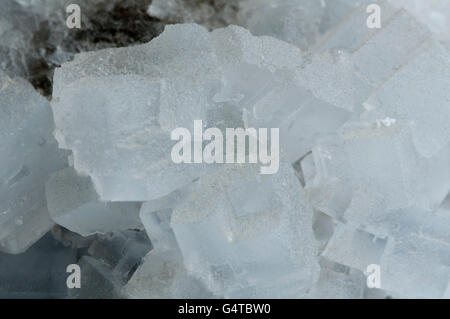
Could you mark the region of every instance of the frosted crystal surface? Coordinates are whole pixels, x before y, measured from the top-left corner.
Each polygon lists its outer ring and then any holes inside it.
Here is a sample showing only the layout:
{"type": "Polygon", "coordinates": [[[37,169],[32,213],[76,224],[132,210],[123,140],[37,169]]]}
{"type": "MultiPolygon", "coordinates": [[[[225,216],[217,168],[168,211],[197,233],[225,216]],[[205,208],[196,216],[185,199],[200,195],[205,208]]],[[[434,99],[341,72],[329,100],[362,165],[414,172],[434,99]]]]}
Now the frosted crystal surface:
{"type": "Polygon", "coordinates": [[[358,229],[354,229],[345,225],[339,225],[335,230],[331,239],[322,255],[328,259],[340,264],[359,270],[363,272],[369,264],[380,264],[380,261],[386,246],[386,240],[382,238],[378,238],[374,235],[358,229]]]}
{"type": "Polygon", "coordinates": [[[321,259],[320,264],[321,267],[319,279],[316,285],[311,292],[310,297],[320,299],[361,299],[364,295],[364,287],[366,278],[362,272],[325,259],[321,259]]]}
{"type": "Polygon", "coordinates": [[[97,233],[104,233],[129,229],[136,229],[142,227],[138,216],[141,204],[137,202],[133,203],[122,202],[118,203],[109,203],[100,201],[97,193],[89,177],[79,176],[73,168],[67,168],[52,175],[46,184],[46,196],[48,208],[51,218],[58,224],[74,232],[87,236],[97,233]]]}
{"type": "Polygon", "coordinates": [[[170,158],[171,147],[176,143],[170,140],[170,131],[178,127],[192,128],[194,120],[203,119],[205,127],[238,127],[244,124],[259,127],[267,125],[290,127],[281,131],[281,139],[292,162],[310,150],[314,139],[320,133],[333,131],[349,117],[349,113],[318,99],[306,92],[308,88],[298,87],[296,78],[289,75],[298,71],[302,61],[301,53],[297,48],[267,37],[261,38],[253,37],[244,28],[230,27],[209,33],[197,25],[169,26],[162,35],[148,44],[129,48],[81,54],[72,62],[66,64],[55,72],[55,79],[53,107],[57,129],[56,134],[60,147],[71,149],[74,154],[74,165],[78,171],[91,176],[102,200],[147,201],[167,195],[213,169],[212,165],[191,164],[175,165],[170,158]],[[262,76],[258,83],[270,85],[275,81],[279,81],[271,90],[261,91],[259,84],[244,86],[229,86],[238,69],[248,69],[252,72],[259,72],[262,76]],[[292,84],[287,87],[282,81],[288,79],[292,84]],[[264,57],[258,53],[262,47],[265,51],[264,57]],[[329,121],[320,121],[320,117],[328,117],[329,121]],[[88,67],[93,63],[99,66],[94,69],[88,67]],[[299,132],[304,132],[304,138],[297,137],[299,132]],[[101,122],[109,125],[100,127],[96,124],[101,122]],[[293,59],[299,62],[293,65],[289,62],[293,59]],[[273,73],[279,74],[274,80],[273,73]],[[102,57],[109,54],[108,60],[102,57]],[[277,108],[284,109],[281,114],[277,108]]]}
{"type": "Polygon", "coordinates": [[[0,151],[1,155],[0,160],[0,251],[12,253],[19,253],[24,251],[46,233],[54,225],[48,213],[44,185],[47,179],[51,173],[62,168],[67,165],[66,152],[60,151],[52,134],[54,126],[50,105],[47,100],[34,91],[30,84],[24,80],[19,78],[11,79],[0,71],[0,151]]]}
{"type": "Polygon", "coordinates": [[[445,120],[450,113],[448,106],[450,95],[448,88],[450,84],[450,55],[440,44],[433,41],[426,41],[416,50],[414,58],[402,68],[366,102],[366,107],[370,109],[374,108],[383,110],[385,115],[399,120],[406,119],[414,121],[416,128],[413,133],[414,143],[419,152],[425,157],[429,158],[437,154],[450,140],[450,129],[447,121],[445,120]],[[434,75],[425,81],[424,75],[431,72],[434,75]],[[434,106],[434,112],[429,111],[430,104],[434,106]],[[429,86],[433,87],[433,92],[428,91],[429,86]]]}
{"type": "Polygon", "coordinates": [[[448,285],[449,271],[449,265],[448,260],[450,251],[448,244],[413,235],[397,241],[390,246],[381,263],[381,274],[387,281],[384,286],[387,290],[395,291],[406,298],[443,298],[448,285]]]}
{"type": "Polygon", "coordinates": [[[188,274],[183,263],[183,259],[179,251],[175,250],[152,250],[144,259],[142,264],[128,283],[124,290],[128,297],[137,299],[148,298],[162,299],[167,298],[179,298],[183,299],[190,298],[213,298],[214,296],[205,286],[201,281],[193,277],[188,274]]]}
{"type": "Polygon", "coordinates": [[[189,272],[201,280],[213,293],[232,298],[245,296],[260,297],[275,295],[281,297],[302,297],[318,274],[317,262],[315,256],[316,249],[311,228],[312,211],[305,199],[301,186],[288,163],[283,162],[278,174],[262,176],[252,167],[241,166],[226,168],[201,180],[187,200],[175,208],[171,220],[171,225],[184,258],[184,262],[189,272]]]}
{"type": "MultiPolygon", "coordinates": [[[[71,290],[68,297],[95,298],[345,298],[449,298],[450,206],[450,107],[449,1],[334,0],[82,1],[83,29],[70,31],[64,26],[66,0],[3,0],[0,5],[0,69],[0,87],[0,250],[9,253],[29,252],[11,259],[3,252],[0,257],[0,295],[8,284],[14,296],[40,295],[4,278],[20,273],[15,261],[26,260],[33,266],[42,243],[54,237],[44,248],[58,240],[66,248],[44,255],[63,263],[78,263],[82,271],[82,290],[71,290]],[[193,120],[202,120],[203,128],[280,128],[280,169],[275,175],[261,175],[257,164],[175,164],[171,158],[173,129],[183,127],[193,132],[193,120]],[[381,28],[369,28],[367,6],[376,2],[381,8],[381,28]],[[381,266],[381,288],[367,287],[368,265],[381,266]],[[51,100],[51,106],[28,83],[13,76],[22,75],[51,100]],[[84,50],[55,71],[52,97],[50,88],[52,69],[84,50]],[[181,22],[199,23],[168,26],[158,38],[158,26],[181,22]],[[47,89],[38,83],[47,77],[47,89]],[[33,246],[51,228],[51,233],[33,246]]],[[[67,289],[50,285],[40,269],[35,280],[53,296],[65,296],[67,289]]],[[[48,271],[62,277],[54,268],[48,271]]]]}
{"type": "Polygon", "coordinates": [[[401,6],[410,12],[421,22],[429,28],[439,39],[446,40],[450,40],[450,2],[443,0],[390,0],[393,6],[401,6]]]}

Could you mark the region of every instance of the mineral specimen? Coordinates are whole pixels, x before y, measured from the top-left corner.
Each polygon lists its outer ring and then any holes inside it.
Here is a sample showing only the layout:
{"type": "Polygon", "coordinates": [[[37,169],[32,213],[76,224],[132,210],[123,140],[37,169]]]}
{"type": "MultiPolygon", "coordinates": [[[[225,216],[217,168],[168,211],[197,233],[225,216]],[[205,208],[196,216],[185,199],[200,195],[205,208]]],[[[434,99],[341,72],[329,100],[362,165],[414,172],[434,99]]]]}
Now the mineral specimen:
{"type": "Polygon", "coordinates": [[[51,217],[56,223],[74,232],[87,236],[97,233],[106,233],[121,230],[142,228],[138,217],[141,204],[137,202],[131,203],[122,202],[118,203],[108,203],[100,201],[89,177],[78,176],[73,168],[67,168],[58,172],[54,173],[46,184],[46,196],[48,209],[51,217]]]}
{"type": "MultiPolygon", "coordinates": [[[[0,295],[89,298],[446,298],[450,297],[450,90],[450,21],[448,1],[338,0],[172,0],[82,1],[83,29],[69,31],[64,24],[65,0],[4,0],[0,5],[0,187],[0,251],[15,254],[25,251],[51,229],[50,233],[22,255],[10,257],[3,252],[0,257],[0,295]],[[250,133],[239,163],[179,162],[173,160],[174,132],[181,128],[193,133],[192,154],[209,146],[202,132],[231,129],[252,130],[279,129],[279,140],[271,136],[265,141],[279,151],[279,169],[273,174],[260,174],[260,167],[246,160],[253,156],[250,140],[265,140],[250,133]],[[43,264],[59,283],[45,280],[44,269],[31,279],[32,287],[12,279],[18,261],[34,265],[43,255],[56,262],[43,264]],[[61,281],[64,263],[78,263],[82,272],[82,289],[67,292],[61,281]],[[380,28],[367,25],[368,5],[380,6],[380,28]],[[45,100],[19,75],[29,80],[52,102],[45,100]],[[50,88],[52,69],[62,64],[54,73],[52,97],[50,88]],[[162,24],[190,22],[167,26],[160,36],[162,24]],[[66,246],[51,249],[56,240],[66,246]]],[[[234,155],[235,143],[224,147],[223,157],[234,155]]]]}
{"type": "Polygon", "coordinates": [[[67,153],[58,149],[58,145],[52,134],[54,128],[52,114],[49,102],[37,93],[29,83],[20,78],[11,79],[0,70],[0,178],[0,251],[12,253],[19,253],[24,251],[45,234],[53,225],[48,212],[45,194],[45,183],[50,174],[67,166],[67,153]]]}

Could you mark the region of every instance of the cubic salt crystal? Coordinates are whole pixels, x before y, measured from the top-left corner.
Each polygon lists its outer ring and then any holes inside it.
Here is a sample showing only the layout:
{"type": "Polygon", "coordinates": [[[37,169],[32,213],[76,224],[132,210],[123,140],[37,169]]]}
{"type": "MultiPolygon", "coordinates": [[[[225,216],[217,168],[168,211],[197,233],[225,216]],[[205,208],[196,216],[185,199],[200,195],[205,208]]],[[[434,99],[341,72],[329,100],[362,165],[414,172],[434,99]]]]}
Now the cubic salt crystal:
{"type": "Polygon", "coordinates": [[[183,263],[183,258],[178,250],[152,250],[145,258],[143,262],[123,290],[124,294],[130,298],[142,299],[143,298],[165,299],[169,298],[188,299],[192,298],[201,299],[219,297],[213,295],[205,286],[201,281],[189,275],[186,270],[183,263]]]}
{"type": "Polygon", "coordinates": [[[46,195],[48,208],[51,218],[60,225],[74,232],[87,236],[97,233],[104,233],[129,229],[137,229],[142,227],[138,216],[141,205],[141,203],[114,202],[110,203],[100,201],[97,193],[89,177],[79,176],[72,167],[54,173],[46,184],[46,195]]]}
{"type": "Polygon", "coordinates": [[[405,298],[442,298],[446,291],[450,274],[449,260],[450,254],[450,246],[441,242],[432,240],[414,235],[390,244],[384,255],[380,264],[382,282],[382,289],[394,292],[405,298]]]}
{"type": "Polygon", "coordinates": [[[364,77],[358,73],[353,60],[352,55],[345,51],[328,51],[313,56],[310,63],[306,63],[302,71],[297,73],[297,83],[302,86],[310,90],[316,97],[333,105],[344,109],[351,112],[360,112],[361,105],[370,95],[374,89],[364,77]],[[333,83],[333,86],[324,86],[323,83],[333,83]]]}
{"type": "Polygon", "coordinates": [[[310,153],[302,159],[300,163],[305,183],[305,185],[311,185],[313,182],[316,174],[316,170],[312,153],[310,153]]]}
{"type": "Polygon", "coordinates": [[[381,12],[381,22],[383,29],[393,16],[398,10],[393,7],[385,0],[380,1],[366,0],[356,2],[352,0],[341,1],[331,0],[327,0],[326,3],[332,13],[332,17],[337,21],[333,23],[333,27],[328,27],[326,33],[319,40],[312,50],[316,53],[324,52],[328,50],[344,50],[349,52],[353,52],[362,46],[380,30],[360,26],[366,26],[368,17],[367,6],[374,3],[380,6],[381,12]],[[336,14],[336,6],[341,10],[341,14],[336,14]]]}
{"type": "Polygon", "coordinates": [[[385,250],[387,242],[387,238],[379,238],[363,230],[353,228],[346,225],[339,224],[322,255],[326,258],[340,264],[362,271],[366,271],[367,267],[372,264],[379,264],[385,250]]]}
{"type": "Polygon", "coordinates": [[[318,272],[316,257],[316,246],[311,227],[312,223],[312,210],[306,202],[301,186],[289,164],[284,159],[278,173],[273,175],[260,175],[255,167],[250,165],[239,165],[226,167],[214,174],[201,178],[187,199],[174,210],[171,221],[171,225],[181,250],[188,273],[199,279],[215,294],[229,298],[252,297],[258,298],[271,296],[284,297],[303,297],[317,278],[318,272]]]}
{"type": "MultiPolygon", "coordinates": [[[[297,48],[270,38],[257,38],[238,26],[209,32],[196,25],[169,26],[163,34],[146,45],[81,54],[72,62],[55,71],[54,99],[52,103],[55,115],[56,136],[60,146],[73,150],[76,171],[91,176],[102,200],[125,201],[150,201],[166,195],[214,169],[213,165],[174,164],[170,158],[171,149],[175,142],[170,140],[170,132],[177,127],[192,129],[194,120],[203,119],[206,127],[243,127],[241,116],[233,115],[242,111],[243,104],[228,105],[229,101],[235,98],[226,86],[229,81],[243,81],[232,71],[242,67],[252,70],[258,67],[270,83],[271,73],[284,73],[283,79],[297,69],[302,61],[301,53],[297,48]],[[231,79],[221,75],[231,73],[231,79]],[[264,47],[264,55],[259,54],[264,47]],[[299,63],[292,65],[293,59],[299,63]],[[225,84],[225,92],[220,88],[225,84]]],[[[290,154],[293,161],[311,149],[313,138],[322,132],[328,132],[338,127],[348,118],[348,114],[305,94],[304,103],[298,106],[295,82],[288,91],[278,86],[271,96],[265,97],[258,87],[250,86],[243,101],[250,104],[248,108],[265,103],[262,99],[288,106],[288,110],[296,112],[297,123],[293,123],[293,131],[282,134],[282,142],[288,149],[297,144],[296,149],[290,154]],[[326,115],[331,119],[316,127],[308,127],[305,139],[299,142],[298,133],[303,131],[303,115],[313,117],[319,124],[319,118],[326,115]]],[[[277,127],[287,121],[292,112],[286,111],[285,116],[272,124],[277,127]]],[[[274,110],[261,110],[263,117],[274,110]]]]}
{"type": "Polygon", "coordinates": [[[75,298],[124,298],[123,288],[140,264],[143,257],[151,250],[151,244],[145,232],[128,230],[130,231],[120,231],[101,235],[91,236],[91,242],[86,254],[82,256],[78,263],[81,271],[81,287],[79,288],[70,290],[70,297],[75,298]]]}
{"type": "Polygon", "coordinates": [[[337,222],[331,217],[323,213],[318,211],[314,211],[313,228],[315,238],[319,244],[318,253],[321,254],[328,244],[335,230],[337,222]]]}
{"type": "Polygon", "coordinates": [[[416,127],[413,133],[414,144],[421,155],[428,158],[433,157],[450,142],[450,127],[446,119],[450,114],[450,93],[448,89],[450,85],[450,54],[439,44],[432,40],[427,40],[415,51],[415,56],[380,88],[374,94],[365,104],[367,109],[378,109],[383,111],[385,115],[395,119],[413,121],[416,127]],[[429,112],[432,105],[433,111],[429,112]]]}
{"type": "Polygon", "coordinates": [[[117,299],[125,297],[122,292],[123,283],[112,275],[109,267],[100,261],[90,256],[82,256],[78,263],[82,275],[80,279],[81,280],[81,284],[80,288],[70,290],[69,298],[85,299],[117,299]]]}
{"type": "Polygon", "coordinates": [[[293,163],[310,151],[316,138],[321,135],[333,133],[349,119],[352,114],[348,111],[334,106],[317,98],[307,89],[296,84],[290,74],[278,72],[273,73],[258,67],[249,65],[241,65],[236,68],[224,73],[222,80],[222,88],[214,97],[215,101],[235,106],[238,110],[243,110],[243,120],[246,127],[280,127],[280,144],[293,163]]]}
{"type": "Polygon", "coordinates": [[[428,26],[428,27],[439,39],[446,40],[450,40],[450,3],[445,0],[390,0],[393,6],[400,6],[407,10],[417,17],[419,21],[428,26]]]}
{"type": "Polygon", "coordinates": [[[310,296],[313,298],[324,299],[359,299],[363,298],[366,281],[364,274],[360,271],[329,261],[325,259],[321,259],[320,262],[321,267],[319,279],[316,285],[313,289],[310,296]]]}
{"type": "MultiPolygon", "coordinates": [[[[367,193],[366,200],[360,204],[372,202],[367,197],[381,198],[385,211],[415,207],[423,211],[428,212],[435,210],[445,197],[449,188],[449,171],[447,163],[450,155],[449,148],[445,149],[432,159],[427,159],[420,156],[413,145],[412,136],[415,128],[406,122],[397,122],[388,126],[380,125],[380,121],[366,120],[358,122],[350,122],[343,127],[339,136],[326,139],[319,143],[313,151],[315,157],[316,177],[312,186],[308,186],[310,197],[316,208],[337,218],[351,221],[351,217],[345,217],[344,213],[350,205],[351,200],[362,193],[367,193]]],[[[354,216],[360,214],[356,208],[354,216]]],[[[382,212],[374,210],[377,215],[382,212]]]]}
{"type": "Polygon", "coordinates": [[[405,11],[400,10],[393,15],[378,32],[373,35],[364,45],[354,50],[352,55],[352,59],[358,73],[363,74],[368,80],[373,87],[378,87],[391,77],[398,70],[410,60],[414,58],[417,51],[425,40],[427,40],[431,35],[428,30],[415,19],[405,11]]]}
{"type": "Polygon", "coordinates": [[[272,36],[295,45],[304,50],[313,45],[319,34],[319,28],[324,12],[323,8],[320,1],[310,0],[279,0],[275,1],[271,0],[243,0],[240,4],[239,20],[240,24],[249,29],[253,34],[258,36],[265,35],[272,36]]]}
{"type": "Polygon", "coordinates": [[[98,236],[91,244],[88,250],[88,254],[94,258],[100,261],[109,268],[110,276],[115,278],[118,283],[125,284],[135,272],[136,268],[141,264],[143,257],[153,248],[146,233],[142,231],[130,230],[125,231],[119,231],[98,236]]]}
{"type": "Polygon", "coordinates": [[[172,213],[172,210],[168,209],[159,211],[153,211],[147,207],[147,203],[145,203],[142,208],[140,214],[141,220],[144,226],[153,246],[155,250],[159,250],[164,251],[168,250],[177,249],[178,247],[175,236],[170,226],[170,222],[172,213]]]}
{"type": "MultiPolygon", "coordinates": [[[[139,215],[155,248],[134,273],[143,256],[150,250],[150,243],[135,232],[119,232],[92,240],[88,254],[80,263],[87,274],[85,296],[121,296],[162,298],[255,297],[300,297],[381,298],[391,296],[424,297],[446,297],[449,290],[448,247],[450,243],[447,195],[450,189],[450,136],[447,123],[449,50],[430,38],[430,33],[408,14],[384,1],[321,0],[262,1],[244,0],[239,22],[259,35],[271,35],[294,44],[313,55],[307,57],[297,47],[266,37],[257,38],[241,28],[231,27],[210,32],[194,25],[168,27],[162,36],[142,46],[81,54],[55,74],[54,112],[57,124],[56,136],[60,146],[73,151],[73,165],[84,177],[78,176],[72,168],[57,172],[51,182],[51,211],[69,212],[55,198],[74,199],[70,203],[100,202],[90,177],[103,200],[146,201],[139,215]],[[195,119],[202,119],[206,127],[279,127],[283,157],[279,175],[261,176],[253,166],[239,165],[224,168],[198,165],[173,165],[169,156],[171,148],[170,132],[179,126],[191,129],[195,119]],[[381,264],[382,290],[366,290],[362,272],[369,263],[381,264]],[[375,2],[382,7],[382,29],[363,28],[367,18],[366,5],[375,2]],[[59,197],[58,180],[64,176],[64,187],[80,186],[79,191],[59,197]],[[306,184],[306,196],[288,162],[295,163],[301,183],[306,184]],[[316,252],[321,255],[319,277],[316,252]]],[[[5,186],[0,186],[0,199],[20,198],[11,205],[15,216],[0,217],[0,248],[19,252],[50,225],[43,186],[49,174],[64,167],[66,163],[41,164],[41,155],[30,155],[32,165],[22,163],[15,138],[21,120],[33,122],[20,114],[13,122],[6,116],[2,153],[19,155],[0,164],[5,186]],[[9,190],[40,171],[44,173],[22,188],[9,190]],[[19,210],[36,212],[18,216],[19,210]]],[[[15,61],[4,59],[3,66],[20,69],[21,51],[29,46],[30,34],[25,14],[25,29],[17,28],[0,11],[0,34],[0,54],[14,52],[15,61]]],[[[428,25],[433,34],[445,41],[448,28],[443,3],[418,1],[404,7],[428,25]]],[[[178,13],[177,19],[201,22],[211,28],[217,27],[211,4],[187,13],[178,13]]],[[[182,8],[179,1],[163,2],[154,0],[148,12],[171,20],[164,5],[182,8]]],[[[237,0],[217,15],[232,22],[237,0]]],[[[0,96],[14,82],[0,73],[0,96]]],[[[40,116],[33,115],[34,124],[47,136],[51,125],[37,125],[40,116]]],[[[25,142],[34,140],[36,133],[21,133],[25,142]]],[[[62,216],[72,217],[81,212],[76,209],[62,216]]],[[[54,142],[47,153],[56,158],[54,142]]],[[[30,0],[19,0],[35,12],[30,0]]],[[[94,216],[79,218],[84,224],[94,216]]]]}
{"type": "Polygon", "coordinates": [[[34,91],[30,84],[21,79],[11,79],[0,71],[0,111],[2,115],[0,119],[0,152],[2,156],[0,160],[0,251],[12,253],[19,253],[24,251],[46,233],[53,225],[48,213],[45,195],[44,184],[51,173],[62,168],[67,165],[66,154],[58,149],[57,144],[52,135],[53,127],[52,116],[50,106],[47,100],[34,91]]]}

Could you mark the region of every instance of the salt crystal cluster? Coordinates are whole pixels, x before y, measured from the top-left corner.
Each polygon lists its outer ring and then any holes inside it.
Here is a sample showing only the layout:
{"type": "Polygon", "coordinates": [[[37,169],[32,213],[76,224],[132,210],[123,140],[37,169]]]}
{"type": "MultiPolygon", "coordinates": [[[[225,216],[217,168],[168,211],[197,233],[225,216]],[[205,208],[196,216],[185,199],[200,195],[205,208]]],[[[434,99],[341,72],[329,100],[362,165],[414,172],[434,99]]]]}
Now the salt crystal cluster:
{"type": "Polygon", "coordinates": [[[39,96],[26,81],[0,73],[1,151],[0,174],[0,250],[9,253],[23,252],[57,223],[52,235],[67,247],[84,251],[78,262],[84,273],[83,289],[73,293],[72,297],[100,298],[449,298],[450,274],[450,52],[448,48],[448,7],[445,1],[392,2],[388,1],[313,0],[204,2],[154,0],[146,14],[170,22],[199,22],[168,26],[159,37],[140,45],[82,53],[55,70],[52,103],[39,96]],[[171,157],[173,129],[182,127],[193,131],[194,120],[201,120],[204,128],[280,128],[280,168],[274,175],[262,175],[255,164],[175,164],[171,157]],[[381,29],[366,26],[368,5],[375,2],[381,9],[381,29]],[[381,286],[366,286],[373,266],[378,267],[381,286]]]}
{"type": "Polygon", "coordinates": [[[12,79],[0,70],[0,151],[1,155],[0,168],[0,251],[10,253],[19,253],[24,251],[50,230],[53,224],[47,208],[45,192],[45,183],[50,174],[57,170],[61,169],[67,165],[67,152],[60,150],[52,134],[54,129],[53,118],[50,103],[43,97],[37,93],[29,83],[20,78],[12,79]]]}

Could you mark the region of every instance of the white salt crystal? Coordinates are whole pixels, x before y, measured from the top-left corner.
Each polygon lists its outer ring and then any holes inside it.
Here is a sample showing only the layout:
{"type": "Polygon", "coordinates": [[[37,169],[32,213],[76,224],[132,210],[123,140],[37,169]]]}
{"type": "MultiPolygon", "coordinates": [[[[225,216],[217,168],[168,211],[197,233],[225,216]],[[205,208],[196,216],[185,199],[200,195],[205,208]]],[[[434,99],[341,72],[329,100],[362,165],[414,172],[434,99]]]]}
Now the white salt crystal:
{"type": "Polygon", "coordinates": [[[302,297],[317,278],[316,244],[312,232],[312,210],[304,200],[303,192],[293,170],[287,163],[283,162],[279,172],[274,175],[259,175],[256,169],[246,165],[225,168],[217,173],[200,179],[196,187],[184,203],[175,208],[172,218],[171,224],[183,255],[188,272],[203,282],[213,293],[227,297],[266,297],[270,296],[285,297],[302,297]]]}
{"type": "Polygon", "coordinates": [[[97,233],[104,233],[121,230],[132,229],[137,229],[142,227],[138,216],[141,203],[109,203],[100,201],[97,193],[89,177],[79,176],[73,168],[66,168],[64,170],[54,173],[46,184],[46,195],[48,208],[51,218],[60,225],[74,232],[87,236],[97,233]]]}
{"type": "Polygon", "coordinates": [[[52,135],[53,127],[52,116],[50,106],[47,100],[34,91],[29,83],[21,79],[11,79],[0,71],[0,131],[0,191],[0,250],[11,253],[21,253],[45,234],[54,225],[48,214],[44,188],[44,183],[51,173],[62,168],[67,165],[66,153],[58,150],[57,144],[52,135]]]}

